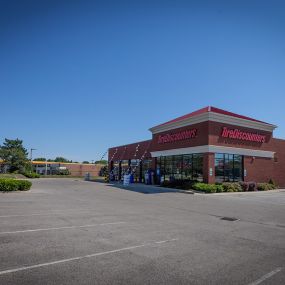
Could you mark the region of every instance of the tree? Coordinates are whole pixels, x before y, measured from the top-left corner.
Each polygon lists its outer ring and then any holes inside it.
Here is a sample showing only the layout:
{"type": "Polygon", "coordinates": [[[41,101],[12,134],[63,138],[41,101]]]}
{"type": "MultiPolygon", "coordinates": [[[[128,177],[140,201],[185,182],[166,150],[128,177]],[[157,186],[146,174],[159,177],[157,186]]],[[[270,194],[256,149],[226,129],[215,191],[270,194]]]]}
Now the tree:
{"type": "Polygon", "coordinates": [[[89,164],[89,161],[84,161],[81,163],[85,164],[89,164]]]}
{"type": "Polygon", "coordinates": [[[55,162],[59,162],[66,163],[73,162],[63,157],[56,157],[54,161],[55,162]]]}
{"type": "Polygon", "coordinates": [[[5,138],[5,140],[2,146],[0,146],[0,159],[2,159],[4,165],[8,166],[9,171],[12,172],[19,170],[20,171],[24,171],[28,164],[28,152],[23,146],[23,141],[18,139],[18,138],[14,140],[5,138]]]}
{"type": "Polygon", "coordinates": [[[33,161],[47,161],[46,158],[40,157],[38,158],[33,159],[33,161]]]}
{"type": "Polygon", "coordinates": [[[94,164],[101,164],[105,165],[109,163],[108,162],[107,160],[99,160],[94,162],[96,163],[94,164]]]}

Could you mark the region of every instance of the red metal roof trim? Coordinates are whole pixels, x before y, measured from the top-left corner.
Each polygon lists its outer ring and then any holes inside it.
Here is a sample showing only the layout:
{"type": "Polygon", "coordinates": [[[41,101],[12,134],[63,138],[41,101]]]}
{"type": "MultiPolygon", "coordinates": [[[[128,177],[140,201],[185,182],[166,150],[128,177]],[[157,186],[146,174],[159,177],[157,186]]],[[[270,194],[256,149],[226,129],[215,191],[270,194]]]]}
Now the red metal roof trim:
{"type": "Polygon", "coordinates": [[[210,106],[203,108],[185,115],[174,119],[164,123],[156,126],[157,127],[158,127],[181,121],[185,119],[193,117],[204,113],[211,112],[234,117],[252,121],[257,122],[268,124],[268,123],[245,116],[234,113],[224,110],[210,106]]]}

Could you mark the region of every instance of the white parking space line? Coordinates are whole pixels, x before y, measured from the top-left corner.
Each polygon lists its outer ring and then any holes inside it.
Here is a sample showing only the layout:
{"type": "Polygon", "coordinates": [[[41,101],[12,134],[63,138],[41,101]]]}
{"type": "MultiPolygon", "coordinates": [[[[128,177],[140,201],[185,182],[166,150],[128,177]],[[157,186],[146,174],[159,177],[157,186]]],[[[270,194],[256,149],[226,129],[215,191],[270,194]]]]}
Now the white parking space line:
{"type": "Polygon", "coordinates": [[[260,284],[266,280],[270,278],[282,270],[282,267],[279,267],[263,276],[257,280],[249,284],[250,285],[256,285],[260,284]]]}
{"type": "Polygon", "coordinates": [[[14,231],[0,232],[0,235],[9,234],[25,233],[32,232],[46,231],[55,230],[69,229],[82,228],[94,227],[98,226],[113,225],[123,224],[127,222],[110,222],[110,223],[92,224],[88,225],[74,226],[56,227],[46,228],[35,229],[23,230],[14,231]]]}
{"type": "Polygon", "coordinates": [[[63,213],[63,214],[68,213],[86,213],[84,212],[92,213],[92,210],[55,210],[52,212],[41,213],[29,214],[21,214],[5,215],[1,215],[0,218],[20,217],[38,216],[42,216],[57,215],[63,213]]]}
{"type": "Polygon", "coordinates": [[[117,253],[120,252],[132,250],[149,246],[157,245],[169,242],[173,242],[179,240],[177,239],[168,239],[170,240],[165,240],[161,241],[151,242],[139,245],[127,247],[122,248],[113,250],[96,253],[90,254],[88,255],[59,260],[51,262],[43,263],[30,266],[21,267],[13,269],[8,270],[0,271],[0,276],[3,275],[11,273],[33,269],[38,268],[54,265],[79,260],[95,257],[111,254],[117,253]]]}

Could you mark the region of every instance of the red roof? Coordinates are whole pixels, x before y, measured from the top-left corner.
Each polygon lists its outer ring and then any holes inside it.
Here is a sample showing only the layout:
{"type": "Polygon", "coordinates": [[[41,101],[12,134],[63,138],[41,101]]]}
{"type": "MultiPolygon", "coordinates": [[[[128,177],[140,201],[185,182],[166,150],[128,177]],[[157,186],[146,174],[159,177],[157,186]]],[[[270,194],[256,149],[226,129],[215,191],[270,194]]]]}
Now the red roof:
{"type": "Polygon", "coordinates": [[[178,122],[183,120],[189,118],[205,113],[210,112],[212,112],[220,114],[234,117],[252,121],[257,122],[268,124],[268,123],[258,120],[245,116],[234,113],[217,108],[210,106],[203,108],[193,112],[180,117],[174,119],[159,125],[155,127],[157,127],[165,125],[172,123],[178,122]]]}

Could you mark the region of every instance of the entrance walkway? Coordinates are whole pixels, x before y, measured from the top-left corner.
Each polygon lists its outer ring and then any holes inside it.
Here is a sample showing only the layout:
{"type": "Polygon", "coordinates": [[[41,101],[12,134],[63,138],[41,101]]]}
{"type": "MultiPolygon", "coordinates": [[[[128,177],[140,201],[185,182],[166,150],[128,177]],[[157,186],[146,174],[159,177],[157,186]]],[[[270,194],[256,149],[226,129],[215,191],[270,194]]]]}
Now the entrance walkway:
{"type": "Polygon", "coordinates": [[[136,192],[144,194],[153,194],[166,193],[170,193],[181,192],[181,190],[177,189],[161,187],[157,185],[148,185],[140,183],[134,183],[127,185],[129,186],[124,186],[122,183],[118,182],[111,182],[107,185],[109,186],[118,188],[122,189],[136,192]]]}

